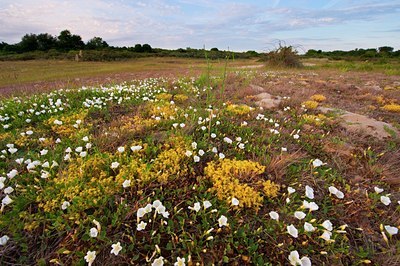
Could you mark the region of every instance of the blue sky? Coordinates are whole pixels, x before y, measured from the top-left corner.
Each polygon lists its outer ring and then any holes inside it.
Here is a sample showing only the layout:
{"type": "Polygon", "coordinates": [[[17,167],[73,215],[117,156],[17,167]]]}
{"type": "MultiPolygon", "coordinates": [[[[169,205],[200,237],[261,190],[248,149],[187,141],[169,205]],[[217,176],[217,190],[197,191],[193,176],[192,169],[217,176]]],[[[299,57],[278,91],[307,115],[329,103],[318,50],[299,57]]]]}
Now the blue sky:
{"type": "Polygon", "coordinates": [[[215,47],[226,50],[245,51],[249,50],[268,51],[277,46],[279,39],[288,45],[296,46],[301,52],[310,49],[335,50],[350,50],[356,48],[373,48],[388,45],[400,50],[400,1],[372,0],[359,1],[355,0],[274,0],[268,1],[200,0],[196,1],[186,0],[143,0],[139,1],[117,0],[0,0],[0,40],[9,43],[19,42],[24,33],[41,33],[45,32],[55,35],[67,28],[74,34],[78,34],[86,41],[95,36],[100,36],[111,45],[120,46],[132,46],[137,43],[148,43],[153,47],[173,49],[190,47],[195,48],[210,48],[215,47]]]}

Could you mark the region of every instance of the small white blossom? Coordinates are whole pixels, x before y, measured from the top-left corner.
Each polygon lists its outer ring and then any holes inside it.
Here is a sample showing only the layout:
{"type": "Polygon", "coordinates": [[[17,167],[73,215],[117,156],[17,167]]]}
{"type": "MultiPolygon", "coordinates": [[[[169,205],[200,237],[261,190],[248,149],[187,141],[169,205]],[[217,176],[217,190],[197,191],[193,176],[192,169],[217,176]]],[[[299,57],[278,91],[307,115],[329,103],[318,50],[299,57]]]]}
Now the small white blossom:
{"type": "Polygon", "coordinates": [[[201,208],[200,203],[201,202],[196,202],[193,207],[189,206],[188,208],[191,210],[193,210],[197,212],[200,211],[201,208]]]}
{"type": "Polygon", "coordinates": [[[398,229],[397,227],[393,227],[388,225],[385,225],[384,227],[387,232],[388,232],[390,236],[394,235],[398,233],[398,229]]]}
{"type": "Polygon", "coordinates": [[[96,251],[88,251],[85,257],[84,258],[85,260],[88,264],[90,266],[92,265],[96,257],[96,251]]]}
{"type": "Polygon", "coordinates": [[[67,201],[64,201],[62,204],[61,208],[62,210],[66,210],[70,205],[71,204],[67,201]]]}
{"type": "Polygon", "coordinates": [[[148,224],[142,221],[137,225],[137,231],[141,231],[145,229],[147,225],[148,224]]]}
{"type": "Polygon", "coordinates": [[[238,206],[239,204],[239,200],[237,198],[233,197],[231,201],[231,204],[234,206],[238,206]]]}
{"type": "Polygon", "coordinates": [[[125,147],[121,147],[123,146],[119,147],[118,147],[117,151],[120,153],[123,153],[125,151],[125,147]]]}
{"type": "Polygon", "coordinates": [[[94,227],[90,229],[90,237],[94,237],[93,238],[97,237],[98,233],[98,232],[97,228],[94,228],[94,227]]]}
{"type": "Polygon", "coordinates": [[[269,214],[269,215],[271,218],[271,219],[275,220],[279,220],[279,214],[278,213],[274,211],[270,211],[269,214]]]}
{"type": "Polygon", "coordinates": [[[112,249],[110,253],[115,255],[116,257],[122,249],[122,247],[120,243],[120,242],[115,243],[117,244],[113,244],[111,245],[112,249]]]}
{"type": "Polygon", "coordinates": [[[111,167],[113,169],[114,169],[118,168],[120,164],[117,162],[112,162],[111,167]]]}
{"type": "Polygon", "coordinates": [[[311,189],[311,187],[307,185],[305,188],[306,189],[305,193],[307,198],[308,197],[310,199],[314,199],[314,191],[312,187],[311,189]]]}
{"type": "Polygon", "coordinates": [[[174,264],[174,266],[183,266],[187,265],[185,263],[185,258],[183,258],[177,257],[177,260],[174,264]]]}
{"type": "Polygon", "coordinates": [[[379,194],[385,190],[378,187],[377,188],[375,185],[374,190],[377,194],[379,194]]]}
{"type": "Polygon", "coordinates": [[[292,237],[297,238],[298,236],[298,231],[292,223],[291,225],[287,226],[287,231],[292,237]]]}
{"type": "Polygon", "coordinates": [[[324,163],[319,159],[314,159],[312,163],[314,168],[319,167],[323,165],[325,165],[325,163],[324,163]]]}
{"type": "Polygon", "coordinates": [[[212,206],[211,202],[207,200],[208,201],[203,201],[203,205],[204,209],[206,209],[212,206]]]}
{"type": "Polygon", "coordinates": [[[123,185],[123,188],[126,188],[131,186],[131,180],[125,180],[122,185],[123,185]]]}
{"type": "Polygon", "coordinates": [[[6,235],[3,235],[0,239],[0,246],[5,246],[10,238],[6,235]]]}
{"type": "Polygon", "coordinates": [[[154,260],[151,266],[163,266],[164,264],[164,259],[161,255],[160,257],[154,260]]]}
{"type": "Polygon", "coordinates": [[[306,216],[307,215],[303,212],[301,211],[296,211],[294,214],[295,217],[300,220],[304,219],[306,216]]]}
{"type": "Polygon", "coordinates": [[[227,217],[223,215],[220,215],[222,216],[218,219],[219,227],[227,226],[227,217]]]}
{"type": "Polygon", "coordinates": [[[380,200],[384,205],[388,206],[391,202],[390,198],[387,196],[382,196],[381,195],[380,200]]]}
{"type": "Polygon", "coordinates": [[[331,231],[333,230],[333,226],[331,222],[329,221],[331,220],[326,220],[321,224],[326,230],[331,231]]]}
{"type": "Polygon", "coordinates": [[[306,232],[312,232],[316,230],[316,228],[311,224],[307,222],[304,223],[304,228],[306,232]]]}

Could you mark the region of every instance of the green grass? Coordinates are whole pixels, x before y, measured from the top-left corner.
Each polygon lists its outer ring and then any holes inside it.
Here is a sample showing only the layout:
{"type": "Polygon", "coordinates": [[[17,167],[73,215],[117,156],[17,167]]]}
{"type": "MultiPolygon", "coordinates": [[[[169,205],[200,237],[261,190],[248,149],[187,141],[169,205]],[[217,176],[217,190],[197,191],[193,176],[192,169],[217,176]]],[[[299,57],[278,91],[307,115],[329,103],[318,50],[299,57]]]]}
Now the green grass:
{"type": "MultiPolygon", "coordinates": [[[[35,82],[41,82],[67,80],[79,78],[106,76],[114,74],[135,73],[142,73],[154,71],[167,71],[171,72],[176,71],[187,71],[200,72],[208,63],[203,59],[158,58],[150,57],[152,58],[142,58],[124,61],[110,62],[83,62],[67,61],[45,60],[19,61],[0,61],[0,86],[20,85],[35,82]]],[[[254,64],[254,60],[239,59],[229,63],[229,67],[234,67],[254,64]]],[[[216,70],[224,68],[224,61],[218,60],[213,62],[214,68],[216,70]]]]}

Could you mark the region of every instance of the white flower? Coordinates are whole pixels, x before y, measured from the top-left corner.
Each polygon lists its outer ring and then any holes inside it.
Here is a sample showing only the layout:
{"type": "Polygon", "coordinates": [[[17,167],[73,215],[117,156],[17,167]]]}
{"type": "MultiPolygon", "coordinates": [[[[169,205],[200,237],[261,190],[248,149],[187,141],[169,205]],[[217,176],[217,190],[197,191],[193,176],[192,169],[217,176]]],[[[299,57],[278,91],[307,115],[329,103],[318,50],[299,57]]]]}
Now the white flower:
{"type": "Polygon", "coordinates": [[[225,142],[229,144],[233,143],[232,142],[232,140],[230,138],[226,137],[222,140],[225,142]]]}
{"type": "Polygon", "coordinates": [[[195,210],[197,212],[201,209],[200,202],[196,202],[193,207],[189,206],[188,208],[191,210],[195,210]]]}
{"type": "Polygon", "coordinates": [[[298,140],[300,136],[298,134],[294,134],[296,135],[293,135],[293,138],[297,140],[297,138],[298,140]]]}
{"type": "Polygon", "coordinates": [[[196,163],[200,161],[200,157],[196,155],[193,157],[194,162],[196,163]]]}
{"type": "Polygon", "coordinates": [[[301,211],[296,211],[294,214],[295,217],[300,220],[304,219],[306,216],[307,215],[303,212],[301,211]]]}
{"type": "Polygon", "coordinates": [[[41,165],[43,166],[41,167],[45,168],[49,168],[50,166],[48,161],[47,161],[41,165]]]}
{"type": "Polygon", "coordinates": [[[288,257],[290,264],[296,266],[296,265],[305,266],[311,266],[311,261],[308,257],[304,256],[300,259],[299,254],[297,250],[293,251],[291,251],[288,257]]]}
{"type": "Polygon", "coordinates": [[[331,222],[329,221],[331,220],[326,220],[321,224],[326,230],[331,231],[333,230],[333,226],[331,222]]]}
{"type": "Polygon", "coordinates": [[[85,257],[84,258],[88,264],[89,266],[92,265],[92,264],[94,261],[96,257],[96,251],[88,251],[85,257]]]}
{"type": "Polygon", "coordinates": [[[120,153],[123,153],[125,151],[125,147],[121,147],[123,146],[119,147],[118,147],[117,151],[120,153]]]}
{"type": "Polygon", "coordinates": [[[82,151],[79,155],[82,157],[86,157],[87,156],[87,152],[86,151],[82,151]]]}
{"type": "Polygon", "coordinates": [[[130,148],[132,152],[134,152],[138,151],[142,149],[142,146],[138,145],[134,146],[131,146],[130,148]]]}
{"type": "Polygon", "coordinates": [[[289,195],[295,192],[296,190],[293,188],[289,186],[288,189],[287,187],[288,193],[289,195]]]}
{"type": "Polygon", "coordinates": [[[344,198],[344,196],[343,192],[342,192],[335,187],[334,186],[330,186],[328,189],[331,195],[332,194],[336,196],[336,197],[340,199],[344,198]]]}
{"type": "Polygon", "coordinates": [[[50,173],[47,171],[42,170],[41,173],[41,178],[45,179],[49,177],[50,177],[50,173]]]}
{"type": "Polygon", "coordinates": [[[219,159],[224,159],[225,157],[225,155],[223,153],[219,153],[218,157],[219,155],[219,159]]]}
{"type": "MultiPolygon", "coordinates": [[[[81,139],[85,142],[88,142],[89,140],[88,136],[85,136],[81,139]]],[[[77,124],[78,124],[78,123],[77,122],[77,124]]]]}
{"type": "Polygon", "coordinates": [[[98,233],[98,232],[97,228],[94,228],[94,227],[90,229],[90,236],[94,238],[97,237],[98,233]]]}
{"type": "Polygon", "coordinates": [[[113,169],[114,169],[118,168],[119,164],[118,162],[112,162],[111,167],[113,169]]]}
{"type": "Polygon", "coordinates": [[[131,185],[131,180],[125,180],[122,185],[124,189],[125,188],[132,186],[131,185]]]}
{"type": "Polygon", "coordinates": [[[110,253],[115,255],[116,257],[122,249],[122,247],[120,243],[120,242],[115,243],[117,244],[113,244],[111,245],[112,249],[110,253]]]}
{"type": "Polygon", "coordinates": [[[141,231],[145,229],[147,225],[148,224],[142,221],[137,225],[137,231],[141,231]]]}
{"type": "Polygon", "coordinates": [[[287,148],[286,147],[282,147],[281,150],[283,152],[287,152],[287,148]]]}
{"type": "Polygon", "coordinates": [[[70,205],[71,204],[67,201],[64,201],[62,204],[61,208],[62,210],[66,210],[70,205]]]}
{"type": "Polygon", "coordinates": [[[208,201],[203,201],[203,205],[204,209],[206,209],[212,206],[211,202],[207,200],[208,201]]]}
{"type": "Polygon", "coordinates": [[[311,189],[311,187],[307,185],[305,188],[306,188],[305,194],[307,195],[305,196],[311,199],[314,199],[314,191],[312,187],[311,189]]]}
{"type": "Polygon", "coordinates": [[[4,193],[7,194],[11,194],[14,190],[12,187],[8,187],[4,189],[4,193]]]}
{"type": "Polygon", "coordinates": [[[311,210],[309,211],[314,211],[319,209],[319,206],[314,202],[308,202],[305,200],[304,199],[302,207],[311,210]]]}
{"type": "Polygon", "coordinates": [[[386,196],[382,196],[381,195],[380,200],[384,205],[388,206],[391,202],[390,198],[386,196]]]}
{"type": "Polygon", "coordinates": [[[297,238],[298,236],[298,231],[292,223],[291,225],[287,226],[287,231],[292,237],[297,238]]]}
{"type": "Polygon", "coordinates": [[[330,231],[324,230],[324,233],[319,237],[321,238],[325,240],[325,241],[329,241],[332,235],[332,233],[330,231]]]}
{"type": "Polygon", "coordinates": [[[19,158],[15,160],[16,163],[21,164],[23,163],[24,159],[25,158],[19,158]]]}
{"type": "Polygon", "coordinates": [[[152,210],[152,206],[153,208],[152,204],[147,204],[144,208],[145,213],[150,213],[152,210]]]}
{"type": "Polygon", "coordinates": [[[231,201],[231,204],[234,206],[238,206],[239,204],[239,200],[237,198],[233,197],[231,201]]]}
{"type": "Polygon", "coordinates": [[[269,214],[269,215],[271,218],[271,219],[275,220],[279,220],[279,214],[278,213],[274,211],[270,211],[269,214]]]}
{"type": "Polygon", "coordinates": [[[240,143],[238,146],[239,149],[244,149],[245,148],[245,144],[244,143],[240,143]]]}
{"type": "Polygon", "coordinates": [[[16,148],[12,148],[14,147],[10,148],[7,150],[11,153],[9,154],[13,154],[17,152],[19,150],[16,148]]]}
{"type": "Polygon", "coordinates": [[[14,201],[8,196],[10,195],[6,195],[2,200],[2,205],[5,206],[10,204],[14,201]]]}
{"type": "Polygon", "coordinates": [[[187,157],[191,157],[192,156],[192,152],[188,150],[185,152],[185,154],[187,157]]]}
{"type": "Polygon", "coordinates": [[[0,239],[0,246],[5,246],[7,243],[9,239],[10,238],[6,235],[3,235],[0,239]]]}
{"type": "Polygon", "coordinates": [[[375,185],[374,190],[377,194],[379,194],[385,190],[378,187],[377,188],[375,185]]]}
{"type": "Polygon", "coordinates": [[[324,163],[319,159],[314,159],[312,163],[314,168],[319,167],[323,165],[325,165],[325,163],[324,163]]]}
{"type": "Polygon", "coordinates": [[[177,260],[174,264],[174,266],[183,266],[187,265],[185,263],[185,258],[183,258],[177,257],[177,260]]]}
{"type": "Polygon", "coordinates": [[[147,212],[146,212],[145,208],[139,208],[137,212],[137,218],[139,219],[143,217],[147,212]]]}
{"type": "Polygon", "coordinates": [[[316,228],[311,224],[307,222],[305,222],[304,225],[304,230],[307,232],[312,232],[316,230],[316,228]]]}
{"type": "Polygon", "coordinates": [[[227,217],[223,215],[220,215],[222,216],[218,219],[219,227],[227,226],[227,217]]]}
{"type": "Polygon", "coordinates": [[[211,138],[216,138],[216,134],[215,133],[211,133],[210,137],[211,135],[211,138]]]}
{"type": "Polygon", "coordinates": [[[390,236],[394,235],[398,233],[398,229],[397,227],[393,227],[388,225],[385,225],[384,227],[387,232],[388,232],[390,236]]]}
{"type": "Polygon", "coordinates": [[[40,151],[40,155],[43,156],[47,154],[48,152],[48,150],[46,149],[44,149],[40,151]]]}
{"type": "Polygon", "coordinates": [[[18,176],[18,171],[15,169],[11,170],[8,174],[7,172],[7,177],[10,179],[14,178],[17,174],[18,176]]]}
{"type": "Polygon", "coordinates": [[[80,146],[78,147],[74,150],[78,153],[82,152],[83,150],[84,149],[80,146]]]}
{"type": "Polygon", "coordinates": [[[160,257],[154,260],[151,266],[163,266],[164,264],[163,258],[164,259],[161,255],[160,257]]]}
{"type": "Polygon", "coordinates": [[[191,145],[192,149],[197,149],[197,143],[196,142],[192,142],[191,145]]]}
{"type": "Polygon", "coordinates": [[[185,124],[184,123],[180,123],[179,127],[180,126],[182,128],[186,127],[185,126],[185,124]]]}
{"type": "Polygon", "coordinates": [[[198,152],[199,155],[202,156],[205,154],[204,150],[200,149],[198,152]]]}
{"type": "Polygon", "coordinates": [[[161,201],[159,200],[155,200],[155,202],[154,200],[152,204],[153,208],[157,209],[156,208],[163,205],[161,201]]]}

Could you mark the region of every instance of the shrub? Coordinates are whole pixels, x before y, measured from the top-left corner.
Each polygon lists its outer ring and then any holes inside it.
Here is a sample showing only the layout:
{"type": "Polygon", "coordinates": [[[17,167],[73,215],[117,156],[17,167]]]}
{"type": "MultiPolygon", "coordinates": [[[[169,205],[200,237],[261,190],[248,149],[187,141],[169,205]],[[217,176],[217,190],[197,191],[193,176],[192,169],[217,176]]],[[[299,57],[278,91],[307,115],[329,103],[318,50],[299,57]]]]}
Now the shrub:
{"type": "Polygon", "coordinates": [[[313,110],[317,108],[319,104],[319,103],[315,101],[309,100],[310,101],[306,101],[302,103],[303,106],[308,109],[313,110]]]}
{"type": "Polygon", "coordinates": [[[294,46],[283,46],[279,43],[279,48],[273,51],[269,52],[265,54],[265,59],[264,59],[267,63],[268,65],[280,67],[284,67],[297,68],[302,66],[298,52],[292,47],[294,46]]]}
{"type": "Polygon", "coordinates": [[[399,113],[400,111],[400,105],[398,104],[387,104],[389,105],[385,105],[381,108],[386,111],[399,113]]]}
{"type": "Polygon", "coordinates": [[[312,100],[318,102],[322,102],[326,100],[326,97],[324,95],[320,94],[317,94],[313,95],[309,98],[312,100]]]}

